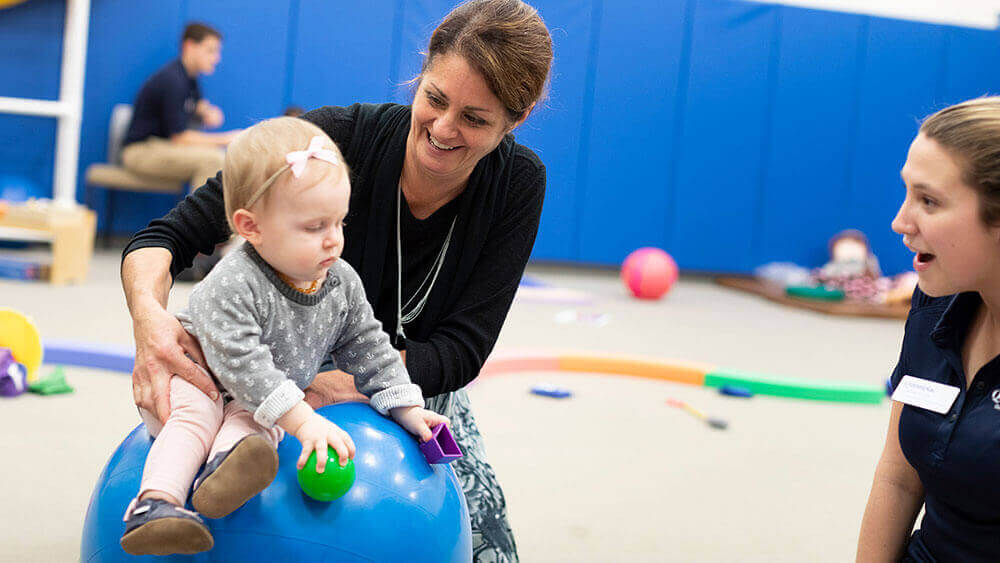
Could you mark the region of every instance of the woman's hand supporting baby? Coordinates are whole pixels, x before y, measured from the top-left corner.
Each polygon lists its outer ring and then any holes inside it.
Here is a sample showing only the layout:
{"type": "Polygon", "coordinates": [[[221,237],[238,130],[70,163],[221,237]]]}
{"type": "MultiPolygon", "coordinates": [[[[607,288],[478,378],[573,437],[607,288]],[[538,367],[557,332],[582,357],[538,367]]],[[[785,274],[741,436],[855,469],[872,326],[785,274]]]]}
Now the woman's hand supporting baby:
{"type": "Polygon", "coordinates": [[[177,318],[166,311],[167,297],[171,284],[170,269],[171,253],[163,248],[143,248],[130,253],[123,262],[121,274],[127,302],[133,321],[136,355],[132,377],[134,403],[138,406],[153,413],[162,423],[166,422],[170,412],[170,378],[176,375],[188,381],[214,400],[218,393],[215,382],[200,366],[207,366],[197,341],[184,330],[177,318]]]}

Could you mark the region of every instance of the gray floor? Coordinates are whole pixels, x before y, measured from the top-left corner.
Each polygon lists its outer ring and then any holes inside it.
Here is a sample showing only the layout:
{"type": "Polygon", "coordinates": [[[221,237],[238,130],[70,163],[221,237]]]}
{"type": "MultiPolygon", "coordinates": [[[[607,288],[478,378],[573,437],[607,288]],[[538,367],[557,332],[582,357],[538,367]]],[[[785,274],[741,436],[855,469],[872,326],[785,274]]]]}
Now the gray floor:
{"type": "MultiPolygon", "coordinates": [[[[840,562],[853,558],[858,526],[887,422],[888,406],[859,406],[757,397],[750,400],[726,399],[706,389],[625,377],[551,373],[483,377],[469,389],[493,464],[505,489],[523,561],[649,561],[840,562]],[[731,421],[729,431],[714,431],[664,401],[673,396],[731,421]],[[558,401],[529,395],[528,388],[538,382],[556,383],[574,390],[573,399],[558,401]]],[[[526,301],[515,302],[497,350],[553,350],[630,354],[709,363],[724,367],[828,380],[882,382],[894,364],[903,330],[902,321],[834,318],[785,308],[696,279],[682,279],[665,300],[645,303],[628,298],[614,272],[533,266],[528,273],[550,284],[589,292],[595,303],[582,307],[526,301]],[[607,323],[558,323],[568,308],[584,314],[606,314],[607,323]]],[[[66,372],[76,394],[51,397],[25,396],[0,402],[0,547],[0,561],[67,561],[77,559],[84,512],[95,480],[113,448],[137,422],[126,375],[70,367],[66,372]]],[[[117,253],[103,252],[96,257],[88,284],[66,287],[0,280],[0,307],[14,307],[32,316],[44,337],[100,343],[131,344],[131,329],[119,286],[117,253]]],[[[172,296],[171,309],[184,305],[191,286],[178,283],[172,296]]]]}

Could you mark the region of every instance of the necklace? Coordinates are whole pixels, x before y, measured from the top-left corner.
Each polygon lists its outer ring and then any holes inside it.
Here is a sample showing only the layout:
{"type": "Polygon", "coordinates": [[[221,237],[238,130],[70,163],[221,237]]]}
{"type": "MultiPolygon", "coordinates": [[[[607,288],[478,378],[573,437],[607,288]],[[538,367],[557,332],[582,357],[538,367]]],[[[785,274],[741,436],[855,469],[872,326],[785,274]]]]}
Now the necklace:
{"type": "Polygon", "coordinates": [[[405,338],[403,323],[408,324],[417,318],[422,312],[442,267],[457,220],[457,214],[453,219],[445,240],[438,254],[427,275],[404,306],[402,299],[402,262],[401,239],[401,202],[402,190],[400,182],[397,188],[397,219],[396,223],[397,245],[397,322],[396,331],[397,337],[405,338]],[[414,300],[423,292],[422,297],[414,304],[414,300]],[[409,308],[409,312],[403,313],[404,308],[409,308]]]}
{"type": "Polygon", "coordinates": [[[289,278],[285,275],[279,272],[278,273],[279,278],[294,289],[299,292],[307,295],[315,293],[318,289],[319,279],[312,281],[310,286],[304,289],[297,287],[295,283],[289,278]]]}

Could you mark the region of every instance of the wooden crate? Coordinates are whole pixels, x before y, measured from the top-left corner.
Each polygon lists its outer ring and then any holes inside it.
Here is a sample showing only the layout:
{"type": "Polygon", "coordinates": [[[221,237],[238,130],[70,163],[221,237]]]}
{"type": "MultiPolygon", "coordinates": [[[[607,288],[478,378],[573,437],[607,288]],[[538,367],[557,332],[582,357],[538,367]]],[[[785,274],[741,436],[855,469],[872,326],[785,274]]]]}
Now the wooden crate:
{"type": "Polygon", "coordinates": [[[48,280],[54,284],[78,283],[85,282],[93,252],[96,227],[96,213],[82,206],[65,207],[48,201],[31,201],[21,204],[0,206],[0,240],[43,242],[50,244],[51,262],[48,280]]]}

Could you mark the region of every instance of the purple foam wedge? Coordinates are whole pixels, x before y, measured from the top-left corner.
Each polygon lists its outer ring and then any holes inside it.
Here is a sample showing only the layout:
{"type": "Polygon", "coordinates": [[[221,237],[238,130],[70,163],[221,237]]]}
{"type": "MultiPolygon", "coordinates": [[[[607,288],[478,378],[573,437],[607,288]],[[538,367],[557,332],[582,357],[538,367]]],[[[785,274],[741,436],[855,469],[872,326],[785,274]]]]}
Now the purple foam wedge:
{"type": "Polygon", "coordinates": [[[447,424],[440,424],[432,429],[432,438],[426,442],[420,444],[420,448],[429,463],[434,464],[446,464],[462,457],[463,455],[458,445],[451,434],[447,424]]]}
{"type": "Polygon", "coordinates": [[[27,370],[23,365],[16,362],[13,357],[11,351],[7,348],[0,347],[0,396],[7,397],[14,397],[23,393],[27,388],[27,370]]]}

